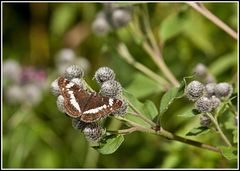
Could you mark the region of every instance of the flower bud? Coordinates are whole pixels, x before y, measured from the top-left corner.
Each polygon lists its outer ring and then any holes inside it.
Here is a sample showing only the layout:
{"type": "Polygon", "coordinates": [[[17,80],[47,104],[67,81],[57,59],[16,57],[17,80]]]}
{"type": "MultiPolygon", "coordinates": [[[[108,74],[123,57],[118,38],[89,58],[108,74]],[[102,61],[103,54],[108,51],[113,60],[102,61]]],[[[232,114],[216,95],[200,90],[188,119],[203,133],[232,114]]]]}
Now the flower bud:
{"type": "Polygon", "coordinates": [[[32,84],[28,84],[23,87],[24,97],[25,102],[29,104],[34,105],[38,104],[42,99],[42,94],[41,89],[36,85],[32,84]]]}
{"type": "Polygon", "coordinates": [[[204,88],[205,89],[203,85],[203,84],[198,81],[193,81],[191,82],[186,86],[185,90],[185,94],[188,99],[192,101],[195,101],[202,96],[203,96],[204,92],[204,88]]]}
{"type": "Polygon", "coordinates": [[[216,83],[209,83],[205,85],[205,89],[208,97],[210,97],[214,95],[215,95],[215,91],[216,83]]]}
{"type": "Polygon", "coordinates": [[[208,83],[215,83],[216,81],[215,77],[212,75],[210,74],[209,73],[205,79],[205,82],[208,83]]]}
{"type": "Polygon", "coordinates": [[[215,95],[219,98],[229,98],[231,95],[233,91],[232,85],[228,84],[230,83],[222,82],[224,83],[220,83],[216,85],[215,90],[215,95]]]}
{"type": "Polygon", "coordinates": [[[104,84],[102,83],[109,80],[114,80],[115,78],[115,74],[113,70],[107,67],[103,67],[99,68],[95,73],[95,76],[94,77],[99,85],[100,85],[104,84]]]}
{"type": "Polygon", "coordinates": [[[131,19],[131,11],[130,11],[127,9],[123,9],[119,8],[121,9],[115,9],[112,13],[111,23],[114,28],[118,28],[123,27],[127,25],[131,19]]]}
{"type": "Polygon", "coordinates": [[[111,80],[104,82],[101,87],[100,91],[100,95],[101,94],[105,96],[111,97],[115,97],[121,93],[122,91],[122,87],[120,83],[114,80],[111,80]]]}
{"type": "Polygon", "coordinates": [[[72,125],[74,129],[75,127],[75,129],[83,131],[84,128],[88,126],[86,125],[93,124],[91,123],[87,123],[80,120],[80,118],[72,118],[72,125]]]}
{"type": "Polygon", "coordinates": [[[211,120],[208,116],[204,115],[201,115],[200,118],[200,124],[205,127],[208,127],[210,125],[211,121],[211,120]]]}
{"type": "Polygon", "coordinates": [[[103,36],[107,34],[110,30],[110,26],[107,20],[104,12],[100,12],[95,19],[92,24],[92,30],[95,34],[99,36],[103,36]]]}
{"type": "Polygon", "coordinates": [[[73,65],[69,66],[67,69],[66,67],[65,73],[66,74],[64,74],[67,79],[70,80],[74,78],[82,78],[84,74],[84,72],[82,68],[80,66],[76,65],[73,65]]]}
{"type": "Polygon", "coordinates": [[[51,84],[51,88],[50,88],[53,95],[57,97],[58,96],[60,95],[60,89],[58,85],[58,79],[54,80],[51,84]]]}
{"type": "Polygon", "coordinates": [[[210,99],[212,104],[212,108],[215,109],[219,106],[221,102],[220,99],[215,96],[212,96],[210,99]]]}
{"type": "Polygon", "coordinates": [[[91,141],[96,141],[100,140],[101,136],[103,135],[104,131],[102,127],[96,123],[90,123],[92,124],[88,124],[83,130],[83,132],[88,141],[93,142],[91,141]]]}
{"type": "Polygon", "coordinates": [[[196,109],[200,112],[211,112],[212,110],[212,104],[210,99],[206,97],[200,97],[195,103],[195,105],[196,109]]]}
{"type": "Polygon", "coordinates": [[[9,59],[9,60],[4,61],[3,64],[3,74],[4,80],[6,79],[10,81],[15,83],[19,83],[21,78],[21,71],[22,69],[20,65],[17,61],[9,59]]]}
{"type": "Polygon", "coordinates": [[[116,115],[123,116],[125,114],[126,114],[128,108],[128,104],[126,100],[122,98],[120,99],[122,102],[122,106],[118,109],[111,113],[112,115],[116,115]]]}
{"type": "Polygon", "coordinates": [[[70,80],[72,81],[71,82],[75,83],[76,84],[82,88],[80,89],[86,90],[86,87],[83,81],[79,78],[74,78],[70,80]]]}
{"type": "Polygon", "coordinates": [[[67,64],[65,63],[70,64],[74,61],[75,57],[75,53],[72,49],[68,48],[65,48],[61,50],[57,53],[56,58],[56,62],[55,60],[57,67],[58,65],[67,64]]]}
{"type": "Polygon", "coordinates": [[[24,98],[24,94],[22,89],[23,88],[17,85],[12,85],[14,86],[10,86],[6,91],[6,101],[11,104],[17,104],[22,102],[24,98]]]}
{"type": "Polygon", "coordinates": [[[56,102],[57,103],[57,107],[60,112],[65,113],[64,101],[64,97],[61,95],[59,95],[56,102]]]}
{"type": "Polygon", "coordinates": [[[194,70],[194,72],[196,75],[198,77],[202,79],[206,78],[207,74],[208,74],[208,70],[204,64],[200,63],[198,64],[197,64],[194,70]]]}

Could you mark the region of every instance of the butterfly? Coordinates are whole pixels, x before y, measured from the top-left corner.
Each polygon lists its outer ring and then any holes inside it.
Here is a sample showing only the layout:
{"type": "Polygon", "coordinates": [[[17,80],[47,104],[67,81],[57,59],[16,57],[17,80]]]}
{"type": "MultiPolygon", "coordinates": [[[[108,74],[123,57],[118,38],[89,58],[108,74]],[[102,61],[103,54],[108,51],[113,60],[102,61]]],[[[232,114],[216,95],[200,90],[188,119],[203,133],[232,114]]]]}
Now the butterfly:
{"type": "Polygon", "coordinates": [[[98,121],[98,120],[107,116],[121,107],[123,103],[122,101],[118,99],[100,95],[95,92],[89,92],[81,88],[78,84],[74,83],[63,77],[58,78],[58,85],[60,89],[60,94],[63,96],[64,100],[64,106],[66,114],[74,118],[79,118],[81,121],[89,123],[98,121]]]}

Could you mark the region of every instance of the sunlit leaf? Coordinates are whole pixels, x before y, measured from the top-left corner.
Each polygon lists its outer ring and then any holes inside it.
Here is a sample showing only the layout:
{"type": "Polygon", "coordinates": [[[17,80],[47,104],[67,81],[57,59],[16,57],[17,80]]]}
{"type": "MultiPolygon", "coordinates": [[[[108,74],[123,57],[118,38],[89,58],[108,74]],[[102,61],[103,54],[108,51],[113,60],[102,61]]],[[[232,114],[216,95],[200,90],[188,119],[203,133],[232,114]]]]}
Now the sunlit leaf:
{"type": "Polygon", "coordinates": [[[209,130],[209,128],[208,127],[200,126],[201,127],[194,128],[185,135],[190,136],[196,136],[203,133],[207,133],[205,132],[209,130]]]}
{"type": "Polygon", "coordinates": [[[219,147],[223,156],[227,159],[230,160],[236,160],[237,158],[237,148],[235,147],[230,147],[223,146],[219,147]]]}
{"type": "Polygon", "coordinates": [[[150,95],[154,93],[158,93],[162,91],[163,89],[160,84],[159,84],[155,82],[151,79],[142,74],[138,73],[134,75],[133,80],[130,85],[126,88],[127,91],[132,93],[135,97],[140,98],[150,95]]]}
{"type": "Polygon", "coordinates": [[[212,74],[216,76],[220,75],[230,68],[234,67],[232,66],[237,66],[237,53],[235,50],[234,52],[226,54],[226,55],[221,56],[216,60],[209,66],[209,69],[212,74]]]}
{"type": "Polygon", "coordinates": [[[160,103],[160,114],[163,114],[169,107],[173,102],[175,99],[180,98],[183,96],[185,84],[185,81],[183,81],[179,87],[174,87],[167,91],[163,96],[160,103]]]}
{"type": "Polygon", "coordinates": [[[123,135],[117,135],[115,136],[110,136],[106,137],[106,138],[105,142],[100,144],[100,146],[94,147],[93,148],[100,152],[102,154],[111,154],[115,152],[120,146],[124,140],[124,139],[123,135]]]}
{"type": "Polygon", "coordinates": [[[139,112],[143,115],[150,119],[154,119],[154,117],[156,117],[158,113],[157,109],[154,103],[149,100],[148,100],[144,103],[141,102],[135,97],[131,94],[126,91],[124,91],[124,95],[130,104],[129,108],[133,107],[138,111],[134,111],[134,110],[131,112],[139,112]]]}
{"type": "Polygon", "coordinates": [[[185,25],[186,17],[186,16],[181,13],[175,13],[170,15],[166,18],[165,18],[160,27],[160,37],[162,41],[163,42],[164,42],[180,33],[182,32],[185,25]]]}

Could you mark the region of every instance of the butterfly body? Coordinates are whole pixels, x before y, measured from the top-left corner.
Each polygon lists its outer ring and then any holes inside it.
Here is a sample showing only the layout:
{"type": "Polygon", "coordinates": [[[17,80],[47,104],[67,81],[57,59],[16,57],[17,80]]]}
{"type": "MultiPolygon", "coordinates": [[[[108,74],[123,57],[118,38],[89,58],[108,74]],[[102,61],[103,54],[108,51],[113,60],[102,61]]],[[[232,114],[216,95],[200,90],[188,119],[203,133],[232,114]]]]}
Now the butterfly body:
{"type": "Polygon", "coordinates": [[[81,121],[88,122],[95,122],[102,118],[106,117],[107,116],[118,109],[122,106],[122,101],[117,99],[99,95],[96,92],[92,93],[82,89],[81,87],[73,82],[70,81],[63,77],[58,78],[58,87],[59,85],[61,95],[64,97],[64,104],[65,110],[67,115],[74,118],[78,118],[79,117],[81,121]]]}

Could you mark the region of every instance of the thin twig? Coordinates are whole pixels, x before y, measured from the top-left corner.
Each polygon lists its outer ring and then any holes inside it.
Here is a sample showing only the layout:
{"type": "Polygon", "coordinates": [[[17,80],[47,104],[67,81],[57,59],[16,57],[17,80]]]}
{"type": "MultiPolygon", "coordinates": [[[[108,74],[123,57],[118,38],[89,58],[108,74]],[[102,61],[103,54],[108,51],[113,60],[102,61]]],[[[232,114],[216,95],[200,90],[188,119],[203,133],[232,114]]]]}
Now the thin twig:
{"type": "Polygon", "coordinates": [[[228,34],[233,38],[236,40],[238,39],[238,36],[236,31],[235,31],[231,28],[225,23],[212,13],[202,4],[199,5],[198,3],[194,2],[185,2],[197,11],[207,18],[220,28],[228,34]]]}
{"type": "Polygon", "coordinates": [[[169,89],[170,86],[168,81],[167,81],[163,78],[160,76],[156,74],[148,68],[142,64],[134,60],[134,59],[131,54],[130,54],[128,49],[125,44],[121,43],[122,44],[119,44],[118,48],[118,52],[122,58],[126,60],[126,62],[127,62],[132,65],[137,69],[153,80],[157,82],[165,88],[166,90],[169,89]]]}
{"type": "Polygon", "coordinates": [[[212,113],[206,113],[206,114],[211,120],[215,126],[217,130],[220,134],[220,135],[225,142],[228,146],[233,146],[231,144],[221,129],[217,121],[211,114],[212,113]]]}
{"type": "Polygon", "coordinates": [[[198,147],[210,150],[215,152],[219,152],[221,151],[217,148],[213,146],[203,143],[202,143],[192,140],[182,137],[176,135],[163,129],[162,127],[160,131],[161,132],[156,132],[154,133],[162,136],[163,136],[168,139],[173,140],[179,141],[184,143],[192,145],[198,147]]]}
{"type": "Polygon", "coordinates": [[[144,116],[146,115],[142,114],[139,110],[138,112],[138,109],[135,108],[134,105],[133,105],[129,102],[128,101],[129,106],[134,110],[139,117],[148,123],[153,127],[157,126],[156,125],[155,123],[146,117],[144,116]]]}

